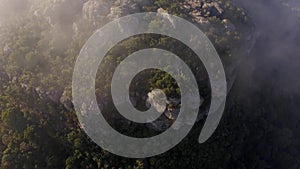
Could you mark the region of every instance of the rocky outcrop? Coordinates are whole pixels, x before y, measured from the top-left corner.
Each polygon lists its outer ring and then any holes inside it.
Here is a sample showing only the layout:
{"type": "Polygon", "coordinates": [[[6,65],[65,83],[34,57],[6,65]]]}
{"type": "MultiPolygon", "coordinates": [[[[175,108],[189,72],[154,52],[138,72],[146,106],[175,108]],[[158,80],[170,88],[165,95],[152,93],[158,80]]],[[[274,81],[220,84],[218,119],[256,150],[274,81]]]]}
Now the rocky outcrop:
{"type": "Polygon", "coordinates": [[[210,22],[207,19],[207,17],[216,16],[217,18],[221,18],[224,11],[220,4],[216,2],[204,2],[200,0],[192,0],[194,1],[189,0],[181,3],[181,8],[186,11],[189,15],[194,17],[194,19],[192,19],[198,23],[202,23],[202,24],[210,22]]]}
{"type": "Polygon", "coordinates": [[[212,2],[208,3],[203,3],[201,11],[207,16],[215,16],[219,18],[222,17],[223,11],[223,10],[220,5],[219,3],[215,2],[212,2]]]}
{"type": "Polygon", "coordinates": [[[82,11],[83,15],[84,18],[96,24],[96,22],[102,21],[106,19],[107,15],[110,13],[110,9],[113,3],[112,1],[108,0],[91,0],[84,3],[82,11]]]}
{"type": "Polygon", "coordinates": [[[64,104],[64,108],[69,111],[73,108],[73,106],[72,99],[68,96],[66,91],[65,91],[60,98],[60,102],[63,106],[64,104]]]}
{"type": "Polygon", "coordinates": [[[3,47],[3,55],[5,56],[9,56],[12,51],[11,47],[7,44],[3,47]]]}
{"type": "Polygon", "coordinates": [[[166,110],[167,99],[165,93],[164,95],[163,91],[159,90],[154,90],[148,93],[148,95],[147,104],[149,108],[150,106],[150,105],[154,107],[157,112],[162,113],[166,110]]]}
{"type": "MultiPolygon", "coordinates": [[[[181,103],[181,98],[174,97],[170,98],[169,99],[164,101],[164,98],[159,90],[154,90],[147,94],[149,95],[148,96],[147,103],[154,107],[157,111],[163,113],[163,116],[160,117],[156,120],[151,123],[147,124],[148,127],[154,130],[159,131],[163,131],[170,127],[177,118],[178,115],[180,111],[181,103]]],[[[191,108],[197,108],[198,104],[196,101],[197,100],[194,95],[186,95],[188,96],[183,96],[182,100],[183,99],[187,100],[190,104],[191,108]]],[[[204,112],[200,113],[199,113],[196,121],[199,121],[203,119],[207,112],[203,113],[204,112]]],[[[184,125],[183,122],[179,122],[177,126],[171,126],[175,129],[179,129],[181,125],[184,125]]],[[[204,102],[203,98],[201,96],[200,100],[200,105],[204,102]]],[[[192,120],[186,119],[185,123],[189,123],[192,120]]]]}
{"type": "MultiPolygon", "coordinates": [[[[204,2],[200,0],[188,0],[180,2],[180,7],[182,11],[189,15],[191,21],[200,28],[204,32],[209,32],[212,37],[210,37],[214,43],[216,38],[220,37],[224,39],[231,39],[229,44],[226,40],[218,45],[230,49],[230,53],[223,56],[221,56],[226,64],[224,66],[228,82],[229,91],[235,79],[236,73],[236,68],[238,64],[238,61],[241,55],[247,55],[251,47],[249,44],[253,44],[254,39],[251,35],[251,31],[249,31],[249,37],[244,41],[238,43],[245,45],[237,50],[234,44],[234,34],[237,32],[242,32],[242,30],[231,22],[231,18],[227,18],[224,11],[224,7],[222,3],[209,1],[204,2]],[[209,19],[210,18],[216,19],[216,23],[212,23],[209,19]]],[[[141,10],[142,3],[148,3],[148,1],[126,0],[118,0],[114,2],[106,0],[90,0],[84,4],[83,11],[84,18],[95,24],[104,20],[112,20],[119,17],[130,14],[140,12],[141,10]]],[[[158,103],[161,101],[155,100],[155,93],[149,93],[147,101],[148,107],[153,106],[158,112],[162,112],[165,114],[154,122],[146,125],[149,127],[156,130],[162,131],[170,126],[177,117],[180,110],[180,98],[168,98],[166,106],[158,103]]],[[[131,102],[134,106],[138,105],[140,98],[136,96],[134,97],[130,97],[131,102]]],[[[186,99],[193,105],[197,105],[194,101],[193,96],[184,96],[183,100],[186,99]]],[[[167,14],[169,11],[163,8],[158,8],[156,12],[163,14],[167,14]]],[[[204,119],[206,115],[207,111],[206,111],[198,115],[197,121],[204,119]]],[[[120,98],[120,100],[116,100],[117,104],[120,104],[126,100],[125,98],[120,98]]],[[[201,98],[201,105],[204,99],[201,98]]],[[[172,20],[169,21],[172,25],[172,20]]]]}
{"type": "Polygon", "coordinates": [[[109,13],[108,17],[110,20],[121,17],[122,16],[129,15],[127,14],[137,13],[141,11],[140,6],[136,3],[132,1],[128,0],[117,0],[111,8],[110,15],[109,13]]]}
{"type": "MultiPolygon", "coordinates": [[[[141,12],[143,6],[150,4],[150,0],[118,0],[114,1],[110,0],[55,0],[42,11],[43,15],[48,19],[50,24],[61,23],[63,24],[68,23],[72,24],[74,32],[77,33],[79,28],[76,22],[76,17],[83,18],[87,23],[89,22],[95,25],[124,16],[129,14],[141,12]]],[[[204,2],[201,0],[187,0],[185,1],[181,1],[180,6],[181,10],[186,13],[194,24],[200,27],[202,31],[215,35],[215,37],[225,37],[226,33],[231,35],[239,29],[231,22],[230,18],[225,18],[224,9],[221,3],[208,1],[204,2]],[[209,21],[208,17],[212,17],[217,20],[219,24],[214,24],[209,21]]],[[[163,106],[160,101],[155,99],[155,93],[149,93],[147,103],[151,104],[158,112],[162,112],[165,114],[159,120],[147,125],[157,130],[163,130],[169,127],[176,118],[180,109],[180,98],[169,98],[163,106]]],[[[223,56],[233,58],[230,62],[225,65],[225,71],[228,78],[229,89],[234,82],[238,57],[248,52],[254,39],[249,32],[249,37],[245,38],[247,42],[241,42],[247,44],[237,50],[231,42],[223,45],[231,49],[231,53],[230,56],[223,56]]],[[[71,110],[73,108],[72,99],[64,92],[50,92],[44,91],[39,88],[35,90],[41,99],[62,104],[67,110],[71,110]]],[[[130,98],[131,103],[136,107],[143,99],[137,94],[133,97],[132,95],[130,98]]],[[[157,8],[157,12],[167,16],[168,10],[163,8],[157,8]]],[[[97,103],[102,107],[108,104],[107,98],[104,98],[97,103]]],[[[5,55],[9,55],[11,51],[10,47],[8,45],[4,47],[3,51],[5,55]]],[[[183,96],[193,105],[197,105],[194,101],[193,96],[183,96]]],[[[115,104],[121,104],[129,98],[119,98],[115,104]]],[[[200,120],[204,118],[205,114],[201,113],[197,120],[200,120]]],[[[39,15],[40,11],[36,10],[34,15],[39,15]]],[[[170,19],[169,19],[170,23],[174,22],[170,19]]]]}
{"type": "Polygon", "coordinates": [[[41,100],[49,102],[47,101],[50,101],[56,103],[60,103],[60,99],[62,95],[62,92],[58,90],[59,91],[46,91],[41,88],[42,87],[39,87],[35,88],[35,91],[38,96],[41,100]]]}
{"type": "Polygon", "coordinates": [[[90,0],[83,4],[83,14],[84,18],[90,21],[94,24],[105,21],[107,19],[112,20],[129,14],[141,12],[141,7],[150,3],[149,2],[148,0],[119,0],[115,1],[105,0],[90,0]]]}

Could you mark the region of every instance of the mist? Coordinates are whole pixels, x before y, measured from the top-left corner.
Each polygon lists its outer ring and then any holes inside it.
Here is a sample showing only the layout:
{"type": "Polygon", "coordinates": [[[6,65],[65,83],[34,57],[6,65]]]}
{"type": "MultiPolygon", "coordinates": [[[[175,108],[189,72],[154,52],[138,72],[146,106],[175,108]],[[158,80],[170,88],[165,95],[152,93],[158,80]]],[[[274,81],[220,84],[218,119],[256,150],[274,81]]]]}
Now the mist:
{"type": "MultiPolygon", "coordinates": [[[[282,140],[289,138],[293,138],[298,145],[300,138],[300,115],[299,111],[300,99],[300,81],[299,77],[300,69],[300,18],[299,16],[300,2],[289,0],[284,1],[274,0],[264,0],[244,1],[240,0],[235,2],[242,6],[252,18],[256,26],[256,42],[253,49],[248,57],[243,57],[238,69],[238,75],[230,97],[236,97],[235,103],[230,105],[231,108],[236,103],[243,105],[242,107],[243,116],[247,116],[245,122],[253,117],[259,117],[267,121],[261,121],[257,120],[253,122],[256,129],[253,133],[251,137],[255,137],[259,130],[267,131],[268,125],[272,126],[278,132],[285,133],[276,135],[272,138],[274,142],[287,142],[282,140]],[[291,131],[288,135],[287,131],[291,131]]],[[[269,142],[267,134],[256,141],[258,142],[269,142]]],[[[285,158],[283,154],[277,157],[272,163],[276,163],[285,158]]],[[[261,151],[258,147],[250,152],[261,151]]],[[[263,143],[257,143],[257,147],[264,146],[263,143]]],[[[235,114],[232,110],[229,114],[235,114]]]]}
{"type": "MultiPolygon", "coordinates": [[[[295,102],[295,97],[299,98],[300,92],[300,85],[299,70],[300,60],[299,56],[300,52],[300,2],[295,0],[253,0],[249,1],[243,0],[233,0],[237,5],[242,7],[252,19],[255,24],[256,33],[256,42],[249,56],[241,56],[242,60],[238,66],[237,71],[239,75],[235,83],[237,93],[241,93],[246,99],[250,99],[254,93],[258,93],[265,94],[265,99],[270,100],[278,99],[283,101],[281,102],[276,101],[272,103],[276,105],[285,104],[282,102],[295,102]]],[[[73,23],[79,21],[82,16],[76,16],[75,13],[81,13],[86,0],[71,0],[57,1],[51,6],[46,6],[51,1],[29,0],[0,0],[0,23],[13,22],[19,18],[22,18],[24,13],[29,13],[32,15],[43,15],[51,27],[48,32],[44,36],[58,40],[54,46],[64,49],[69,39],[76,34],[73,23]],[[58,8],[55,3],[61,3],[58,8]]],[[[287,111],[297,112],[297,108],[292,110],[287,107],[287,111]]]]}
{"type": "MultiPolygon", "coordinates": [[[[0,57],[0,110],[4,112],[0,118],[7,119],[0,127],[2,132],[7,135],[14,132],[23,134],[26,128],[34,134],[33,138],[42,138],[38,142],[38,147],[31,150],[37,155],[27,161],[43,166],[43,159],[59,159],[59,162],[52,162],[53,168],[63,168],[58,166],[65,166],[67,157],[72,160],[81,164],[85,160],[87,167],[94,160],[94,156],[77,158],[77,150],[82,150],[82,156],[87,152],[102,155],[97,146],[92,144],[83,131],[73,110],[71,86],[71,81],[74,63],[82,46],[87,38],[98,28],[111,20],[127,14],[141,12],[150,0],[122,0],[118,1],[102,0],[0,0],[0,47],[3,51],[3,57],[0,57]],[[19,73],[19,67],[23,68],[23,64],[27,66],[19,76],[10,72],[19,73]],[[30,119],[36,119],[37,125],[29,126],[30,119]],[[16,119],[19,123],[24,124],[15,129],[16,119]],[[12,111],[10,102],[18,111],[12,111]],[[43,135],[50,130],[49,135],[43,135]],[[4,32],[9,35],[3,37],[4,32]],[[34,47],[29,46],[34,42],[34,47]],[[17,112],[17,116],[11,116],[17,112]],[[2,28],[7,29],[2,32],[2,28]]],[[[254,45],[250,52],[242,52],[237,65],[233,69],[237,74],[227,98],[226,109],[222,120],[213,136],[204,144],[199,145],[193,137],[198,137],[201,128],[205,121],[204,116],[194,127],[191,136],[176,149],[156,158],[162,161],[159,165],[169,165],[168,160],[178,151],[178,157],[174,158],[173,164],[182,163],[184,169],[188,163],[195,168],[231,168],[300,168],[298,161],[300,154],[300,115],[299,111],[300,99],[300,0],[230,0],[243,8],[254,24],[254,45]],[[294,163],[296,167],[289,167],[294,163]]],[[[15,147],[24,147],[23,138],[16,141],[15,137],[7,138],[1,135],[4,146],[0,145],[0,160],[8,162],[15,162],[6,157],[10,154],[13,160],[18,152],[12,152],[8,142],[19,142],[23,143],[15,147]],[[5,156],[1,156],[2,150],[5,156]]],[[[110,154],[106,158],[113,161],[113,165],[125,160],[110,154]]],[[[107,87],[104,82],[109,78],[103,76],[112,72],[108,68],[102,73],[104,81],[99,86],[107,87]]],[[[124,47],[121,56],[126,55],[125,49],[132,49],[124,47]]],[[[102,94],[105,90],[96,90],[96,94],[102,94]]],[[[112,61],[107,63],[107,67],[116,64],[112,61]]],[[[123,125],[115,124],[124,130],[123,125]]],[[[102,78],[98,76],[99,81],[102,82],[102,78]]],[[[102,104],[107,104],[105,99],[102,104]]],[[[145,159],[145,164],[150,162],[145,159]]]]}
{"type": "MultiPolygon", "coordinates": [[[[244,79],[240,83],[246,82],[244,85],[249,85],[249,82],[252,82],[251,89],[255,90],[259,90],[261,85],[267,85],[268,83],[279,91],[292,94],[300,94],[299,85],[300,87],[300,79],[297,77],[298,75],[300,60],[299,56],[300,50],[300,33],[299,29],[300,25],[300,2],[295,0],[265,0],[267,1],[259,0],[250,1],[242,0],[235,0],[235,3],[243,7],[252,18],[256,25],[257,42],[249,57],[243,57],[243,60],[240,64],[240,70],[238,71],[244,79]]],[[[22,16],[23,13],[42,14],[42,15],[46,14],[52,25],[55,33],[47,36],[55,36],[59,37],[63,33],[67,39],[74,34],[72,29],[73,23],[79,17],[73,15],[81,10],[85,1],[84,0],[68,1],[61,1],[67,8],[56,9],[55,7],[47,7],[42,4],[48,4],[48,1],[43,2],[36,0],[0,0],[0,23],[4,23],[8,21],[12,21],[17,18],[22,16]]]]}
{"type": "Polygon", "coordinates": [[[239,73],[241,78],[240,82],[247,86],[255,91],[259,90],[263,90],[262,87],[273,88],[274,92],[289,95],[299,95],[300,90],[299,88],[300,84],[299,73],[300,57],[299,59],[300,49],[300,33],[299,29],[300,25],[300,19],[299,14],[296,9],[300,9],[300,2],[292,0],[283,1],[275,0],[270,0],[264,1],[260,0],[248,1],[242,1],[240,0],[235,2],[239,4],[249,13],[256,25],[257,41],[249,57],[246,57],[240,65],[239,73]]]}

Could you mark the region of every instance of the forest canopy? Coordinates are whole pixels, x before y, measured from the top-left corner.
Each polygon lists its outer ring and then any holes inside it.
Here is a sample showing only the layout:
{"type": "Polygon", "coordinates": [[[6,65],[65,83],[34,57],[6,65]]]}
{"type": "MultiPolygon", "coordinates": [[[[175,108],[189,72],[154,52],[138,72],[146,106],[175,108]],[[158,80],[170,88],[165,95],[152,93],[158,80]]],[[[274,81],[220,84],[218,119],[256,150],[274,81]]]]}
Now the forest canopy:
{"type": "MultiPolygon", "coordinates": [[[[234,81],[236,67],[240,58],[245,57],[253,42],[252,36],[254,25],[243,9],[236,6],[228,0],[129,0],[0,0],[0,69],[0,160],[0,169],[62,168],[71,169],[81,168],[86,169],[99,168],[108,169],[177,168],[250,168],[279,168],[285,164],[270,165],[269,161],[275,160],[280,157],[272,156],[272,152],[280,152],[284,154],[287,168],[296,168],[300,166],[295,157],[299,156],[299,150],[292,150],[293,145],[297,144],[292,132],[289,128],[274,131],[275,126],[261,118],[258,126],[254,121],[258,114],[244,115],[241,120],[242,105],[234,104],[233,98],[229,100],[231,114],[227,113],[223,119],[220,126],[212,138],[206,144],[198,145],[197,139],[204,120],[198,122],[186,139],[175,148],[160,156],[144,159],[129,159],[120,157],[103,150],[89,139],[79,124],[72,103],[71,88],[73,68],[80,51],[87,39],[98,29],[113,19],[130,14],[140,12],[164,12],[185,18],[203,30],[216,48],[224,65],[230,89],[234,81]],[[259,153],[250,151],[262,136],[274,141],[274,146],[263,143],[256,147],[259,153]],[[262,133],[254,137],[250,134],[255,131],[262,133]]],[[[120,43],[108,53],[99,68],[96,81],[96,93],[98,101],[104,104],[109,101],[110,80],[112,75],[112,71],[124,58],[136,50],[151,47],[166,48],[183,57],[186,62],[196,69],[198,64],[190,60],[194,53],[170,37],[142,35],[126,39],[120,43]]],[[[141,95],[146,95],[151,89],[160,88],[170,97],[180,97],[180,91],[174,79],[167,73],[156,70],[140,73],[131,85],[132,90],[140,90],[141,95]]],[[[152,135],[158,133],[146,127],[137,125],[126,128],[118,121],[111,120],[112,125],[120,131],[130,134],[135,133],[139,136],[152,135]]],[[[203,69],[198,79],[198,83],[206,82],[200,86],[206,105],[209,105],[209,84],[205,81],[206,73],[203,69]]],[[[105,117],[110,118],[117,116],[113,105],[107,103],[105,117]]],[[[139,109],[145,109],[144,103],[137,103],[139,109]]],[[[204,67],[199,67],[200,72],[204,67]]]]}

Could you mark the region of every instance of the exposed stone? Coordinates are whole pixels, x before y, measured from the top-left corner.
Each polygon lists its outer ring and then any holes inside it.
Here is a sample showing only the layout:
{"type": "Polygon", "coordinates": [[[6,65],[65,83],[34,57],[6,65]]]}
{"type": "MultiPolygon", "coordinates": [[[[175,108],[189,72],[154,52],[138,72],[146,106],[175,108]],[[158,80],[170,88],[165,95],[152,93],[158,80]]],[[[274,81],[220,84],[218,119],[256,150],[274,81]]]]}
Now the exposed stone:
{"type": "Polygon", "coordinates": [[[140,12],[141,11],[140,7],[149,3],[149,1],[147,0],[138,0],[134,1],[130,0],[119,0],[115,1],[105,0],[90,0],[83,4],[83,10],[82,8],[84,18],[89,20],[95,24],[99,22],[103,21],[107,19],[112,20],[129,14],[136,13],[140,12]]]}
{"type": "MultiPolygon", "coordinates": [[[[218,36],[223,36],[225,31],[235,32],[236,30],[235,25],[231,23],[229,19],[222,18],[224,12],[220,3],[209,1],[204,2],[200,0],[188,0],[181,3],[181,9],[191,16],[191,20],[194,21],[195,25],[199,26],[203,32],[210,31],[211,34],[218,36]],[[215,24],[212,26],[207,19],[212,16],[216,16],[224,25],[219,25],[215,24]],[[213,30],[209,28],[213,27],[213,30]]],[[[82,14],[85,19],[90,21],[95,24],[107,20],[111,20],[130,14],[140,12],[143,6],[151,4],[149,0],[118,0],[114,1],[108,0],[89,0],[87,1],[81,1],[82,5],[82,14]]],[[[148,98],[146,103],[149,108],[151,104],[158,112],[164,113],[164,116],[155,122],[149,124],[153,129],[161,131],[169,127],[177,117],[180,110],[180,104],[181,100],[178,98],[169,98],[167,101],[163,102],[156,100],[154,95],[149,93],[148,98]]],[[[61,96],[59,93],[45,92],[41,90],[38,92],[41,99],[51,100],[55,102],[59,101],[67,110],[71,110],[73,105],[70,97],[65,96],[64,92],[61,96]]],[[[71,0],[60,0],[58,1],[54,1],[55,3],[49,6],[45,12],[46,15],[51,23],[57,18],[58,14],[62,14],[63,8],[59,8],[57,7],[59,3],[63,3],[71,0]]],[[[225,65],[226,76],[227,74],[229,87],[233,83],[235,75],[235,70],[236,64],[232,62],[232,65],[225,65]]],[[[131,103],[136,107],[141,101],[139,100],[146,100],[145,96],[140,96],[137,94],[130,98],[131,103]]],[[[195,102],[194,96],[183,96],[183,99],[187,99],[194,109],[199,103],[195,102]]],[[[157,12],[167,17],[170,23],[174,25],[173,21],[167,15],[168,11],[162,8],[158,8],[157,12]]],[[[115,104],[121,104],[128,100],[128,97],[124,98],[119,98],[115,100],[115,104]]],[[[104,99],[98,103],[101,107],[107,105],[109,99],[104,99]]],[[[7,45],[3,50],[5,54],[10,55],[11,49],[7,45]]],[[[197,121],[203,119],[206,114],[204,113],[198,113],[197,121]]],[[[75,34],[78,32],[78,26],[76,23],[72,23],[75,34]]],[[[38,15],[42,12],[36,11],[35,14],[38,15]]],[[[247,40],[251,41],[252,37],[247,38],[247,40]]],[[[174,126],[175,129],[181,126],[174,126]]],[[[202,105],[203,100],[201,97],[201,103],[202,105]]],[[[243,51],[249,51],[248,49],[243,51]]]]}
{"type": "Polygon", "coordinates": [[[18,78],[15,76],[11,78],[11,83],[12,83],[14,84],[18,82],[18,78]]]}
{"type": "Polygon", "coordinates": [[[209,12],[210,12],[210,16],[215,16],[219,17],[223,14],[223,10],[219,4],[220,3],[214,2],[210,2],[212,3],[204,3],[202,7],[202,9],[204,9],[209,12]]]}
{"type": "Polygon", "coordinates": [[[110,9],[110,12],[108,16],[108,18],[112,20],[113,19],[130,14],[136,13],[140,12],[140,8],[137,3],[132,2],[134,1],[126,0],[119,0],[115,2],[114,7],[113,5],[110,9]]]}
{"type": "Polygon", "coordinates": [[[12,51],[11,47],[7,44],[6,44],[3,49],[3,52],[4,56],[9,56],[12,51]]]}
{"type": "Polygon", "coordinates": [[[63,104],[66,110],[70,111],[73,107],[72,99],[68,96],[67,97],[67,93],[65,92],[64,92],[61,97],[60,99],[60,103],[63,104]]]}
{"type": "Polygon", "coordinates": [[[62,95],[62,92],[58,90],[56,91],[51,91],[53,92],[43,90],[41,87],[37,87],[36,89],[35,87],[35,91],[40,99],[44,101],[51,101],[55,103],[60,103],[60,99],[62,95]]]}
{"type": "Polygon", "coordinates": [[[110,12],[112,10],[110,9],[113,3],[112,1],[108,0],[91,0],[84,3],[82,11],[83,11],[83,17],[88,20],[94,23],[95,24],[96,22],[103,21],[110,12]]]}
{"type": "Polygon", "coordinates": [[[167,19],[169,19],[167,20],[171,23],[169,24],[172,24],[173,27],[175,27],[174,20],[171,18],[170,17],[168,14],[168,11],[162,8],[160,8],[156,11],[161,14],[167,19]]]}
{"type": "Polygon", "coordinates": [[[167,100],[166,96],[163,92],[163,91],[157,89],[155,90],[154,90],[149,93],[148,92],[148,97],[147,102],[156,109],[157,112],[162,113],[166,110],[166,103],[167,105],[166,100],[167,100]]]}
{"type": "Polygon", "coordinates": [[[43,91],[40,87],[36,87],[38,88],[35,88],[35,91],[39,98],[42,100],[46,101],[47,100],[46,97],[44,89],[43,91]]]}
{"type": "Polygon", "coordinates": [[[204,3],[199,1],[183,1],[185,2],[181,3],[181,9],[185,10],[192,18],[192,20],[199,24],[207,24],[209,23],[206,17],[204,17],[204,12],[202,8],[204,3]]]}
{"type": "Polygon", "coordinates": [[[21,88],[24,89],[28,89],[30,87],[28,85],[24,83],[20,83],[21,88]]]}
{"type": "Polygon", "coordinates": [[[164,115],[170,120],[176,120],[177,117],[180,111],[180,109],[178,108],[168,108],[167,111],[165,111],[164,115]]]}

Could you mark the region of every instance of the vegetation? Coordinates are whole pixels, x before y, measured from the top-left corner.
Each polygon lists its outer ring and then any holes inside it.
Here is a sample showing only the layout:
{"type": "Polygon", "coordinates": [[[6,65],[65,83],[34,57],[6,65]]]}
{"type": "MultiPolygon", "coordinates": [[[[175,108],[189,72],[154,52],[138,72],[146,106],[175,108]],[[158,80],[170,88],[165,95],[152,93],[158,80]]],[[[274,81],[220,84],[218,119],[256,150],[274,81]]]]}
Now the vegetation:
{"type": "MultiPolygon", "coordinates": [[[[292,147],[299,147],[300,137],[293,134],[293,128],[296,122],[292,121],[290,128],[279,129],[278,125],[262,116],[257,112],[246,114],[245,109],[251,110],[251,108],[235,104],[235,100],[240,98],[234,95],[229,101],[226,112],[221,124],[214,135],[206,144],[198,145],[197,140],[203,122],[196,124],[191,133],[177,147],[162,155],[145,159],[129,159],[116,156],[105,151],[91,141],[78,124],[77,118],[73,108],[66,106],[62,98],[71,99],[71,81],[74,64],[81,48],[90,35],[104,23],[93,24],[89,20],[79,17],[72,18],[72,23],[66,22],[64,17],[62,22],[50,22],[42,15],[35,15],[29,12],[32,9],[23,7],[20,13],[22,16],[10,18],[1,25],[0,36],[0,46],[3,51],[0,55],[0,140],[0,169],[31,169],[35,168],[68,169],[91,169],[95,168],[112,169],[134,169],[151,168],[155,169],[172,168],[268,168],[299,168],[300,164],[298,160],[300,150],[292,147]]],[[[182,44],[169,37],[157,35],[141,35],[124,40],[111,50],[100,65],[97,77],[96,94],[100,100],[109,96],[110,82],[113,71],[121,60],[136,50],[151,47],[165,48],[181,56],[192,69],[200,73],[196,75],[197,79],[205,79],[206,74],[201,62],[192,60],[194,53],[182,44]]],[[[219,34],[215,29],[222,24],[223,18],[218,18],[214,16],[207,16],[211,24],[210,28],[205,31],[206,35],[211,39],[222,57],[222,61],[227,64],[234,60],[232,50],[227,44],[239,45],[244,39],[243,31],[250,23],[244,12],[240,9],[233,6],[229,1],[217,1],[223,5],[225,12],[224,17],[237,25],[236,32],[221,31],[219,34]]],[[[151,70],[137,77],[132,84],[132,90],[149,91],[154,88],[162,88],[168,96],[180,96],[180,92],[176,83],[170,75],[164,72],[156,70],[151,70]]],[[[187,18],[191,16],[178,6],[181,1],[158,0],[143,8],[144,11],[155,11],[159,8],[165,9],[170,13],[187,18]]],[[[113,126],[129,135],[138,131],[137,136],[153,135],[157,133],[143,126],[135,125],[127,129],[119,125],[118,121],[111,121],[113,126]],[[138,127],[144,127],[142,131],[138,127]]],[[[204,98],[209,100],[209,84],[198,80],[204,98]]],[[[111,118],[116,112],[112,105],[108,105],[106,118],[111,118]]],[[[23,2],[22,0],[14,0],[14,5],[23,2]]],[[[72,16],[80,15],[80,13],[72,13],[72,16]]],[[[19,5],[11,8],[21,8],[19,5]]]]}

